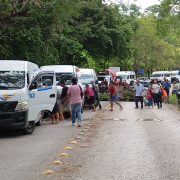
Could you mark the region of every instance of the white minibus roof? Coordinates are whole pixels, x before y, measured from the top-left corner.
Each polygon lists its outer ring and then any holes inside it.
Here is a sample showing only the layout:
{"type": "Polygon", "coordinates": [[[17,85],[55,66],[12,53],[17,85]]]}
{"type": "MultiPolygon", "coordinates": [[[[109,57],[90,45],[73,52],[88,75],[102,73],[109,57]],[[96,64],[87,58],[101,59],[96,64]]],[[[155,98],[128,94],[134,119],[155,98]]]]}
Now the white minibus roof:
{"type": "Polygon", "coordinates": [[[78,70],[76,71],[77,73],[79,68],[75,66],[71,65],[49,65],[47,66],[43,66],[39,69],[44,70],[59,72],[66,73],[66,72],[71,73],[76,73],[74,72],[76,68],[78,70]]]}
{"type": "Polygon", "coordinates": [[[0,70],[3,71],[8,71],[6,70],[13,71],[25,71],[25,61],[21,61],[9,60],[0,60],[0,70]]]}
{"type": "Polygon", "coordinates": [[[28,61],[18,60],[0,60],[0,70],[3,71],[24,71],[29,70],[35,72],[39,70],[38,66],[35,64],[28,61]]]}
{"type": "Polygon", "coordinates": [[[131,75],[135,75],[135,72],[131,71],[121,71],[116,73],[117,77],[119,75],[128,75],[126,76],[131,75]]]}
{"type": "Polygon", "coordinates": [[[171,74],[171,72],[169,71],[156,71],[151,74],[171,74]]]}

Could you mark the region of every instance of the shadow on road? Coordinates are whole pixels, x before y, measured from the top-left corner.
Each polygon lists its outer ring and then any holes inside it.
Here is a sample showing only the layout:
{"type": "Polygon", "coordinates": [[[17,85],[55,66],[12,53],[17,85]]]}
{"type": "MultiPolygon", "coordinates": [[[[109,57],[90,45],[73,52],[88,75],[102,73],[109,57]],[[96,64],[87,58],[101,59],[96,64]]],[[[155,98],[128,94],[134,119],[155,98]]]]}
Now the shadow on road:
{"type": "Polygon", "coordinates": [[[24,135],[22,131],[18,130],[0,130],[0,138],[16,138],[21,136],[24,135]]]}

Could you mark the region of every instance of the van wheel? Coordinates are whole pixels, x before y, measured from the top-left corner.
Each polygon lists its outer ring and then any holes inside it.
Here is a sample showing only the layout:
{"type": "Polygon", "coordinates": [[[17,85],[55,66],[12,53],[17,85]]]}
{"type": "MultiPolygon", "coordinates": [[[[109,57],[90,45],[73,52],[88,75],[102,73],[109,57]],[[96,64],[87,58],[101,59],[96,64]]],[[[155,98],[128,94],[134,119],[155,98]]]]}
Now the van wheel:
{"type": "Polygon", "coordinates": [[[24,130],[24,133],[25,135],[32,134],[34,130],[35,126],[35,122],[34,121],[30,121],[29,120],[28,125],[24,130]]]}
{"type": "Polygon", "coordinates": [[[40,113],[39,111],[38,118],[39,119],[38,122],[36,124],[37,126],[41,126],[42,118],[43,120],[44,112],[42,110],[40,113]]]}

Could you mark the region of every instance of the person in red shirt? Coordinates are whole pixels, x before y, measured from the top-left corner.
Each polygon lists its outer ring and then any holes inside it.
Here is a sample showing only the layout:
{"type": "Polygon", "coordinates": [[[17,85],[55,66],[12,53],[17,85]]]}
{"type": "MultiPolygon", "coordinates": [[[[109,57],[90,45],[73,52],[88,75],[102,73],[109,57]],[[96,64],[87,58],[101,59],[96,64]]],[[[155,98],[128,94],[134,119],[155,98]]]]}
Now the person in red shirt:
{"type": "Polygon", "coordinates": [[[117,90],[116,83],[112,81],[110,82],[109,91],[110,100],[111,110],[109,111],[113,111],[113,102],[114,102],[119,106],[121,110],[123,109],[122,105],[118,102],[117,90]]]}
{"type": "Polygon", "coordinates": [[[147,100],[147,106],[149,106],[149,109],[151,105],[153,108],[153,93],[151,87],[149,87],[147,93],[147,98],[146,96],[147,100]]]}
{"type": "Polygon", "coordinates": [[[95,100],[95,95],[93,90],[92,87],[90,87],[89,83],[88,85],[87,83],[85,92],[86,100],[89,106],[93,106],[94,110],[95,111],[96,111],[95,100]]]}

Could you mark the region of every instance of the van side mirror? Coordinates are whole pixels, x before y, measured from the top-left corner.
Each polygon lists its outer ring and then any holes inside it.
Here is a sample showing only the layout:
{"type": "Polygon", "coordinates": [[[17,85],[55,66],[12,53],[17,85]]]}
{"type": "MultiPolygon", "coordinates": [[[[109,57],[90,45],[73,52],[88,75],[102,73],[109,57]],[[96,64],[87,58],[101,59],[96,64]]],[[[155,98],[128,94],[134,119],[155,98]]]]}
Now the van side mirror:
{"type": "Polygon", "coordinates": [[[95,84],[98,84],[98,80],[97,81],[96,79],[95,84]]]}
{"type": "Polygon", "coordinates": [[[32,82],[29,88],[29,90],[37,89],[38,85],[37,87],[37,82],[32,82]]]}

